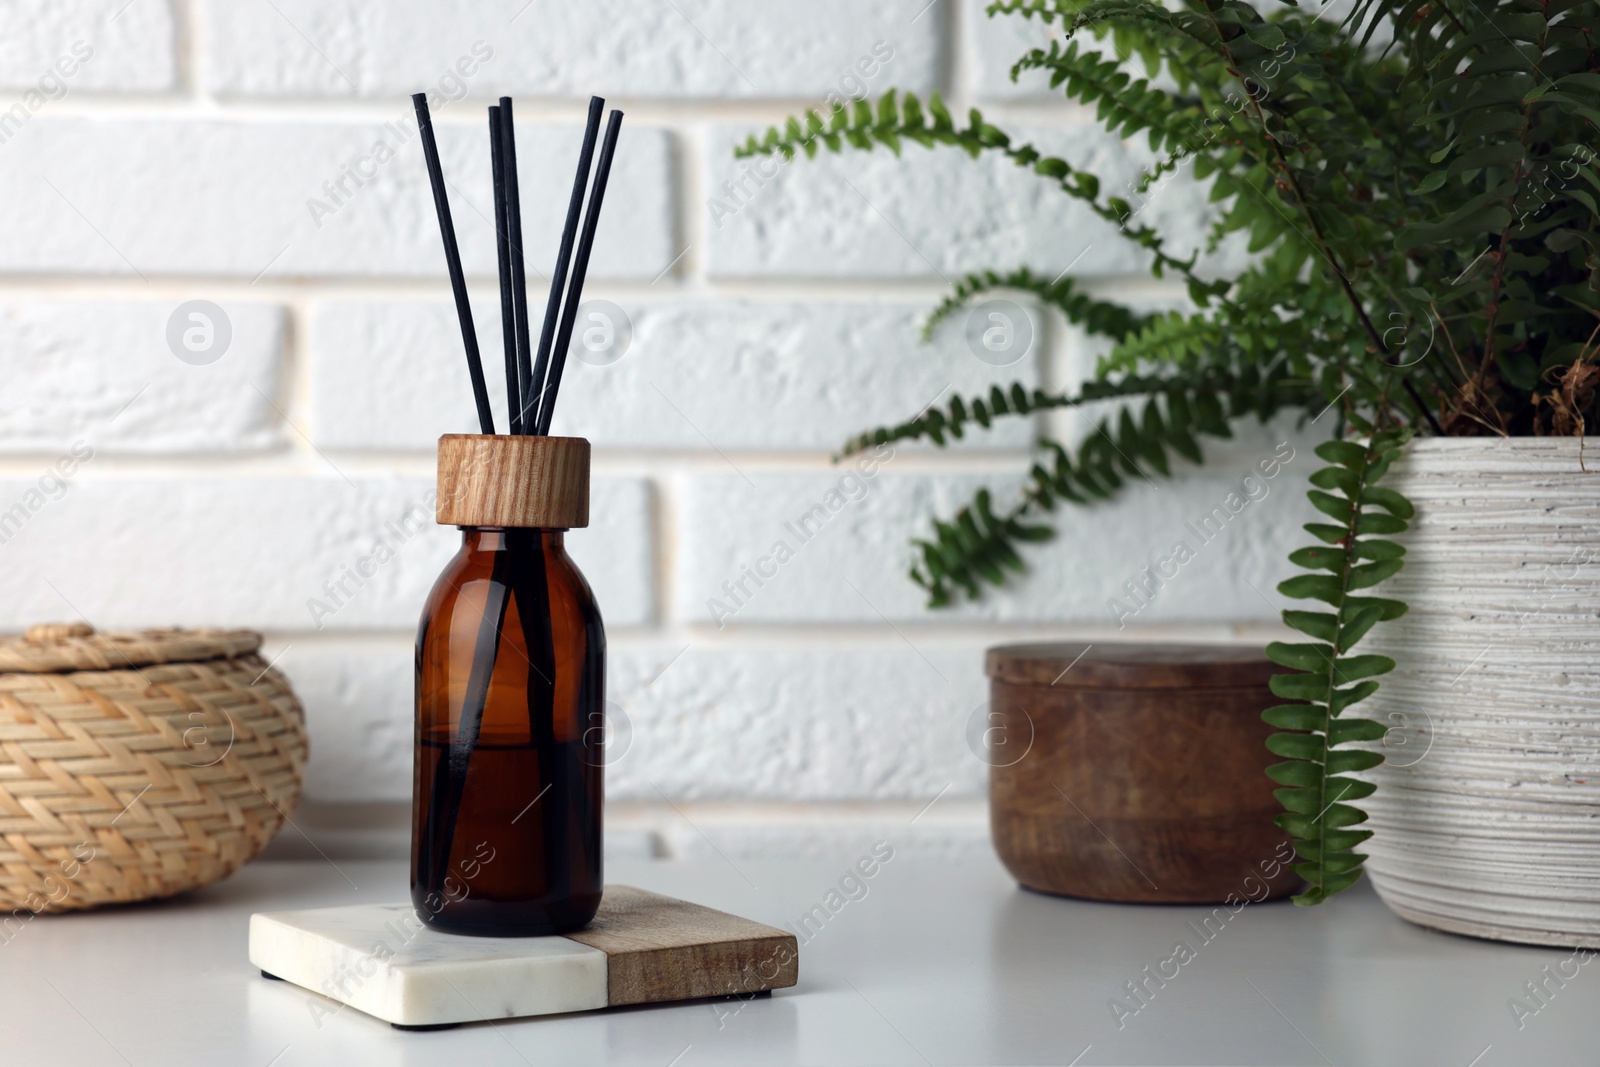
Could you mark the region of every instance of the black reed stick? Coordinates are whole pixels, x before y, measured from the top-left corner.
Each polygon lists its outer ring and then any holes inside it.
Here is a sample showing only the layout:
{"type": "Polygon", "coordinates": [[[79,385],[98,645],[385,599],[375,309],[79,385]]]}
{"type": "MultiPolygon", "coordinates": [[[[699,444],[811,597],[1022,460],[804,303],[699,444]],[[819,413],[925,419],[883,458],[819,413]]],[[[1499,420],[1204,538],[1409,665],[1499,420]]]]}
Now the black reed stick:
{"type": "Polygon", "coordinates": [[[437,765],[427,825],[433,837],[420,852],[429,868],[420,879],[425,888],[442,893],[466,785],[471,756],[477,744],[497,657],[504,621],[512,591],[507,570],[509,553],[503,547],[494,558],[486,591],[483,617],[479,626],[465,688],[458,732],[437,765]]]}
{"type": "Polygon", "coordinates": [[[488,436],[494,434],[493,419],[463,272],[438,152],[425,93],[417,93],[412,97],[434,200],[468,365],[470,378],[481,431],[488,436]]]}
{"type": "MultiPolygon", "coordinates": [[[[599,97],[591,97],[583,142],[546,307],[536,359],[532,372],[534,395],[523,398],[526,408],[522,416],[536,427],[545,389],[545,383],[567,277],[595,145],[605,101],[599,97]]],[[[533,428],[534,433],[543,432],[533,428]]]]}
{"type": "Polygon", "coordinates": [[[505,157],[498,107],[489,106],[489,120],[501,314],[510,434],[524,434],[522,414],[525,404],[520,392],[520,381],[516,355],[514,295],[511,273],[510,239],[507,216],[505,157]]]}
{"type": "MultiPolygon", "coordinates": [[[[546,571],[545,541],[542,530],[506,530],[507,552],[515,550],[523,565],[510,578],[528,658],[526,693],[530,743],[534,749],[540,788],[560,784],[560,792],[569,789],[571,784],[559,778],[559,756],[554,735],[556,667],[550,601],[546,571]]],[[[511,97],[501,97],[499,102],[513,290],[516,300],[516,347],[523,407],[517,414],[524,433],[531,432],[533,397],[529,320],[513,115],[511,97]]],[[[550,882],[559,882],[567,873],[564,803],[546,803],[540,814],[550,882]]]]}
{"type": "Polygon", "coordinates": [[[515,300],[515,334],[520,396],[524,399],[519,412],[525,433],[529,428],[526,413],[527,399],[533,395],[530,334],[517,157],[511,97],[499,98],[502,147],[504,162],[509,239],[511,246],[511,265],[512,287],[515,300]]]}
{"type": "Polygon", "coordinates": [[[578,245],[547,380],[541,390],[539,414],[535,421],[535,434],[548,435],[555,404],[579,305],[591,251],[623,116],[621,110],[613,110],[610,114],[578,245]]]}
{"type": "MultiPolygon", "coordinates": [[[[552,614],[548,583],[545,531],[536,529],[506,530],[507,549],[515,549],[524,564],[511,579],[528,660],[526,692],[530,743],[533,747],[541,787],[557,785],[557,795],[571,787],[570,779],[562,778],[559,748],[555,735],[555,684],[556,668],[552,614]]],[[[539,813],[546,856],[553,862],[547,869],[552,884],[570,876],[565,858],[567,834],[562,818],[566,805],[546,802],[539,813]]]]}

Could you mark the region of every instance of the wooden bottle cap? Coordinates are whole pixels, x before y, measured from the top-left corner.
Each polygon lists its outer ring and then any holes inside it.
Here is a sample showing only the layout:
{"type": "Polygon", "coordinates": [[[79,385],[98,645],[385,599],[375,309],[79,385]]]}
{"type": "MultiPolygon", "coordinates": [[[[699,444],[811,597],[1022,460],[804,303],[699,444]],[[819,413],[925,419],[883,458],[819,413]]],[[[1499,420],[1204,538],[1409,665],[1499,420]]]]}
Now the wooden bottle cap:
{"type": "Polygon", "coordinates": [[[442,525],[560,529],[581,528],[588,526],[590,457],[590,443],[584,438],[538,436],[447,434],[439,438],[438,453],[436,521],[442,525]]]}
{"type": "Polygon", "coordinates": [[[987,650],[986,672],[993,680],[1021,685],[1052,686],[1056,688],[1159,689],[1224,688],[1266,686],[1271,676],[1280,670],[1266,656],[1260,645],[1111,642],[1054,642],[998,646],[987,650]]]}

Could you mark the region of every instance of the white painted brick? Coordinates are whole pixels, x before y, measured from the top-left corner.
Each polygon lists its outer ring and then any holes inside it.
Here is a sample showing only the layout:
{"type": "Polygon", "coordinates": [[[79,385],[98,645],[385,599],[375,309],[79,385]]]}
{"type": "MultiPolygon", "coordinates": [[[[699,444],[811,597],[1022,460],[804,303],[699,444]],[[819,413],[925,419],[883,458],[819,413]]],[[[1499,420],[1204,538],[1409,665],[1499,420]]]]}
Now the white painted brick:
{"type": "Polygon", "coordinates": [[[1238,488],[1245,466],[1270,457],[1279,438],[1241,428],[1257,446],[1236,446],[1243,462],[1231,473],[1223,466],[1188,471],[1178,479],[1130,485],[1116,501],[1091,508],[1063,507],[1057,510],[1055,541],[1023,550],[1030,574],[1010,588],[934,616],[924,610],[922,592],[904,576],[912,558],[908,538],[928,535],[930,515],[948,518],[984,484],[992,486],[997,509],[1010,506],[1019,480],[1015,475],[930,477],[895,473],[892,460],[860,491],[819,525],[815,520],[798,535],[799,519],[841,485],[837,474],[702,475],[689,480],[681,522],[674,615],[687,622],[706,625],[787,622],[991,620],[1066,620],[1115,625],[1106,601],[1185,540],[1195,555],[1130,624],[1255,621],[1271,618],[1278,610],[1250,589],[1251,581],[1265,594],[1292,570],[1284,557],[1304,536],[1297,529],[1311,514],[1300,492],[1313,462],[1303,439],[1294,444],[1297,459],[1265,485],[1268,495],[1244,507],[1209,543],[1201,540],[1187,527],[1238,488]],[[745,595],[724,588],[757,566],[777,573],[761,587],[745,576],[745,595]],[[794,555],[786,564],[765,563],[781,540],[794,555]]]}
{"type": "MultiPolygon", "coordinates": [[[[1039,379],[1033,355],[1000,369],[979,361],[966,345],[963,316],[945,324],[931,345],[920,343],[920,326],[929,306],[905,303],[705,301],[623,301],[619,303],[633,324],[632,343],[619,361],[602,367],[570,357],[564,376],[554,432],[586,436],[599,447],[833,450],[858,431],[903,419],[935,400],[1020,380],[1031,388],[1039,379]]],[[[313,437],[320,448],[432,448],[439,434],[471,429],[476,419],[453,305],[446,301],[332,301],[318,305],[311,324],[313,437]]],[[[497,420],[505,412],[499,317],[487,299],[479,299],[477,320],[497,420]]],[[[977,446],[1022,447],[1032,437],[1028,423],[1015,420],[968,438],[977,446]]],[[[1045,345],[1038,321],[1034,321],[1034,355],[1045,345]]]]}
{"type": "Polygon", "coordinates": [[[651,485],[643,479],[600,476],[592,479],[590,527],[569,531],[565,537],[567,549],[591,586],[607,627],[647,625],[658,618],[655,585],[654,527],[651,485]]]}
{"type": "MultiPolygon", "coordinates": [[[[443,433],[479,432],[461,335],[453,302],[432,300],[337,300],[317,303],[309,320],[311,402],[310,437],[319,448],[347,450],[376,449],[432,450],[443,433]]],[[[487,285],[474,287],[476,328],[497,432],[507,433],[504,376],[497,294],[487,285]]]]}
{"type": "Polygon", "coordinates": [[[167,341],[168,321],[182,301],[65,301],[13,298],[0,301],[0,366],[5,370],[8,398],[0,414],[0,452],[61,452],[80,439],[100,452],[209,453],[270,448],[283,443],[278,410],[283,341],[283,312],[278,306],[223,298],[219,301],[232,332],[228,349],[214,362],[200,367],[177,359],[167,341]]]}
{"type": "MultiPolygon", "coordinates": [[[[44,497],[34,479],[0,479],[0,550],[0,631],[19,630],[36,621],[80,616],[100,628],[172,625],[236,626],[290,631],[372,629],[414,630],[426,593],[460,541],[456,530],[435,525],[426,498],[432,478],[358,477],[348,481],[333,469],[318,477],[213,477],[186,479],[103,477],[91,460],[55,501],[44,497]],[[324,585],[342,578],[383,538],[393,554],[365,584],[336,597],[324,585]],[[410,538],[392,529],[416,505],[410,538]],[[335,610],[331,615],[313,609],[313,597],[335,610]]],[[[626,479],[595,480],[591,528],[569,534],[569,549],[590,580],[609,626],[645,623],[653,616],[648,491],[643,482],[626,479]]]]}
{"type": "MultiPolygon", "coordinates": [[[[715,277],[947,277],[985,268],[1007,270],[1026,265],[1048,276],[1070,269],[1074,276],[1121,275],[1144,272],[1149,258],[1115,228],[1060,191],[1058,185],[989,152],[976,162],[955,148],[924,149],[908,142],[899,159],[887,151],[827,153],[781,166],[776,160],[735,160],[733,149],[762,127],[751,125],[715,127],[708,146],[705,215],[707,271],[715,277]],[[758,186],[758,164],[774,176],[758,186]]],[[[1125,194],[1150,155],[1141,146],[1118,141],[1085,118],[1080,126],[1049,128],[1010,127],[1013,136],[1099,175],[1102,197],[1125,194]]],[[[1167,236],[1170,253],[1185,254],[1200,243],[1209,212],[1202,190],[1184,175],[1172,179],[1149,203],[1138,219],[1167,236]]]]}
{"type": "Polygon", "coordinates": [[[25,93],[32,89],[48,100],[84,90],[147,91],[169,89],[175,85],[174,22],[169,0],[47,0],[15,0],[4,7],[5,33],[0,38],[0,88],[25,93]],[[64,56],[69,62],[55,65],[64,56]]]}
{"type": "MultiPolygon", "coordinates": [[[[133,274],[217,274],[245,278],[311,275],[447,278],[432,197],[410,107],[397,103],[391,125],[337,123],[35,119],[6,148],[31,165],[0,169],[0,271],[133,274]],[[386,164],[363,163],[381,142],[397,152],[386,164]],[[343,169],[351,164],[376,175],[359,189],[343,169]],[[338,207],[324,185],[343,178],[348,195],[338,207]],[[336,211],[331,216],[309,206],[314,198],[336,211]]],[[[632,127],[623,134],[594,251],[592,275],[651,279],[673,260],[667,135],[656,128],[632,127]]],[[[525,236],[530,272],[547,270],[554,259],[582,128],[524,124],[520,131],[525,236]]],[[[490,277],[496,272],[486,124],[474,121],[467,125],[440,124],[438,136],[464,262],[467,271],[490,277]]]]}
{"type": "Polygon", "coordinates": [[[206,0],[202,20],[206,29],[205,82],[209,89],[226,95],[355,96],[403,95],[420,90],[460,93],[447,78],[461,58],[488,56],[466,81],[478,97],[505,93],[582,99],[593,93],[633,97],[818,98],[851,85],[844,80],[881,40],[894,52],[869,85],[896,84],[920,90],[935,84],[940,46],[938,17],[916,17],[925,0],[897,0],[865,6],[854,0],[780,0],[757,5],[739,0],[677,0],[672,4],[641,4],[624,0],[410,3],[387,0],[279,0],[275,5],[206,0]]]}
{"type": "Polygon", "coordinates": [[[414,737],[414,641],[399,636],[377,640],[323,640],[275,641],[264,651],[289,681],[305,708],[312,753],[306,767],[305,800],[314,803],[351,803],[407,800],[411,798],[414,737]]]}
{"type": "Polygon", "coordinates": [[[981,792],[987,769],[966,746],[967,719],[987,699],[980,645],[943,641],[915,650],[890,639],[865,646],[774,644],[760,649],[690,645],[616,648],[612,654],[609,695],[631,722],[632,744],[607,767],[607,796],[614,800],[737,798],[812,800],[930,797],[948,786],[955,795],[981,792]]]}

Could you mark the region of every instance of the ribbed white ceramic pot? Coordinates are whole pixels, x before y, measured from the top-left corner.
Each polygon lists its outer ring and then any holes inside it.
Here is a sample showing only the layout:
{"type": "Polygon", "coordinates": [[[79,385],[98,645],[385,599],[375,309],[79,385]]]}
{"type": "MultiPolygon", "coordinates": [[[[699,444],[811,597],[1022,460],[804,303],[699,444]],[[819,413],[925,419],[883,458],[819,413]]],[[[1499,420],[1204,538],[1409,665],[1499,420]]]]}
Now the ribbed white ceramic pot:
{"type": "Polygon", "coordinates": [[[1388,761],[1369,775],[1379,788],[1364,804],[1371,815],[1367,870],[1385,904],[1406,919],[1445,931],[1524,943],[1600,947],[1600,438],[1438,438],[1414,440],[1383,483],[1405,494],[1418,509],[1410,531],[1399,538],[1408,548],[1406,568],[1376,592],[1410,604],[1407,617],[1377,626],[1356,651],[1389,654],[1399,665],[1359,710],[1392,728],[1382,744],[1388,761]]]}

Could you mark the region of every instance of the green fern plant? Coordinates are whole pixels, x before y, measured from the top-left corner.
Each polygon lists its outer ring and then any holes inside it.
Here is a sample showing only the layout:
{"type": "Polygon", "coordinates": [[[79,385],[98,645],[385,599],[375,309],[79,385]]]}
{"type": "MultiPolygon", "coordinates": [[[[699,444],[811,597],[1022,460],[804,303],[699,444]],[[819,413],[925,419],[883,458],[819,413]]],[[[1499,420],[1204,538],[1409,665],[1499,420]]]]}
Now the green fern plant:
{"type": "Polygon", "coordinates": [[[1266,651],[1271,660],[1298,673],[1274,676],[1270,683],[1276,696],[1301,702],[1272,707],[1262,714],[1269,724],[1294,732],[1271,734],[1266,747],[1286,760],[1267,769],[1270,777],[1285,787],[1275,792],[1286,811],[1275,820],[1293,838],[1300,861],[1295,868],[1309,886],[1299,901],[1313,905],[1357,881],[1364,856],[1352,850],[1371,833],[1348,828],[1365,820],[1365,814],[1349,802],[1372,794],[1373,784],[1343,775],[1376,767],[1383,758],[1373,750],[1344,748],[1347,743],[1378,740],[1386,731],[1380,722],[1342,714],[1378,689],[1377,677],[1394,669],[1394,661],[1384,656],[1347,654],[1377,622],[1401,616],[1407,607],[1396,600],[1352,594],[1376,585],[1402,569],[1404,548],[1382,537],[1404,531],[1413,508],[1400,494],[1376,484],[1398,454],[1410,431],[1392,429],[1374,434],[1363,444],[1341,440],[1322,443],[1316,453],[1331,464],[1311,475],[1310,501],[1334,522],[1306,524],[1306,530],[1326,545],[1297,549],[1289,560],[1311,572],[1282,581],[1278,591],[1291,598],[1322,601],[1333,611],[1285,611],[1285,622],[1314,640],[1308,643],[1270,642],[1266,651]]]}
{"type": "Polygon", "coordinates": [[[1088,382],[1069,392],[1000,385],[851,439],[845,453],[888,441],[925,440],[943,447],[1003,420],[1080,406],[1099,418],[1073,448],[1044,435],[1022,492],[1001,502],[987,489],[915,542],[911,575],[937,607],[1008,584],[1024,572],[1028,545],[1052,537],[1051,512],[1110,499],[1128,479],[1164,477],[1204,460],[1204,441],[1228,436],[1235,420],[1298,415],[1332,429],[1309,499],[1333,521],[1307,527],[1323,543],[1290,556],[1304,572],[1279,586],[1284,595],[1322,600],[1331,611],[1285,611],[1284,620],[1310,641],[1272,644],[1269,654],[1288,670],[1273,686],[1289,703],[1270,710],[1283,828],[1294,837],[1308,888],[1296,901],[1316,904],[1360,878],[1364,783],[1350,776],[1377,764],[1377,754],[1344,746],[1381,737],[1378,725],[1347,713],[1375,690],[1390,661],[1349,651],[1372,626],[1405,610],[1399,602],[1357,594],[1399,571],[1403,554],[1386,536],[1404,528],[1411,505],[1378,483],[1410,434],[1581,434],[1600,410],[1600,175],[1592,145],[1600,128],[1600,0],[1360,0],[1340,19],[1286,1],[1270,14],[1234,0],[998,0],[988,13],[1041,20],[1060,36],[1021,57],[1011,75],[1037,77],[1093,111],[1107,131],[1147,145],[1154,160],[1123,195],[1111,195],[1097,175],[1012,137],[974,109],[958,120],[940,99],[889,92],[879,100],[793,118],[742,145],[740,156],[956,147],[972,157],[997,156],[1026,169],[1142,249],[1155,276],[1182,282],[1190,308],[1153,316],[1023,268],[965,276],[929,318],[928,330],[991,291],[1024,293],[1112,345],[1088,382]],[[1207,185],[1216,214],[1199,248],[1177,248],[1145,219],[1144,208],[1181,169],[1207,185]],[[1221,277],[1207,259],[1236,234],[1253,254],[1245,269],[1221,277]],[[1109,42],[1111,54],[1083,45],[1086,35],[1109,42]]]}

